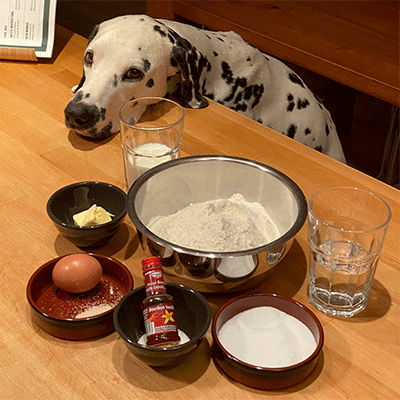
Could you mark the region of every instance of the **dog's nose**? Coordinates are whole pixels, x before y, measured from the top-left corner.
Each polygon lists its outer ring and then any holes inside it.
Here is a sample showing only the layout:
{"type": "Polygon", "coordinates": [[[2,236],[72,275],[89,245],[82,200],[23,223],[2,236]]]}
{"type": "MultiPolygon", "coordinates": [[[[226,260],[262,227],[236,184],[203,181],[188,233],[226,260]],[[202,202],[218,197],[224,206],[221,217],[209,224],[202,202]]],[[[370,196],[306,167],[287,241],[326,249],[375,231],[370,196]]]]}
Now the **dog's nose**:
{"type": "Polygon", "coordinates": [[[68,127],[75,129],[86,129],[94,126],[99,119],[99,111],[97,107],[93,105],[88,105],[84,103],[80,102],[70,102],[67,106],[64,111],[65,117],[65,122],[68,127]]]}

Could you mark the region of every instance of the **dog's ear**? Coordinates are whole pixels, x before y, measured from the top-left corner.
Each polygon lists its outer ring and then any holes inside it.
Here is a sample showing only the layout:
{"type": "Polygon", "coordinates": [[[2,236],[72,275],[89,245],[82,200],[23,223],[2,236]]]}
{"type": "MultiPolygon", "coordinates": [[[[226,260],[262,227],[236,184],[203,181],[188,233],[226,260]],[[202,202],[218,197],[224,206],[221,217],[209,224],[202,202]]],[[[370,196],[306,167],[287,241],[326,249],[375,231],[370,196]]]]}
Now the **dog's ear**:
{"type": "Polygon", "coordinates": [[[170,38],[173,44],[172,47],[172,58],[171,62],[176,62],[176,64],[181,70],[182,79],[181,90],[181,94],[184,106],[190,108],[204,108],[208,106],[208,101],[201,93],[201,86],[200,79],[202,74],[205,69],[209,68],[209,62],[195,47],[191,45],[189,41],[183,38],[169,28],[170,38]]]}

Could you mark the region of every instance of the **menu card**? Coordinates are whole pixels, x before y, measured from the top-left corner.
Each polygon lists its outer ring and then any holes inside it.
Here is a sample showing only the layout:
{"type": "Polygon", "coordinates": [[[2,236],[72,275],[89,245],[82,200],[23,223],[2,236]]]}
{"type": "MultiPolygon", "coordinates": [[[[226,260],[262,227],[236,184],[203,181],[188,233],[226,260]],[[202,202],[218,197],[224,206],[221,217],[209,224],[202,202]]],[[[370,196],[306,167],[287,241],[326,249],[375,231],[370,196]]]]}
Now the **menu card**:
{"type": "Polygon", "coordinates": [[[48,58],[52,56],[54,40],[56,5],[57,0],[0,0],[1,11],[0,14],[0,59],[29,60],[36,60],[41,57],[48,58]]]}

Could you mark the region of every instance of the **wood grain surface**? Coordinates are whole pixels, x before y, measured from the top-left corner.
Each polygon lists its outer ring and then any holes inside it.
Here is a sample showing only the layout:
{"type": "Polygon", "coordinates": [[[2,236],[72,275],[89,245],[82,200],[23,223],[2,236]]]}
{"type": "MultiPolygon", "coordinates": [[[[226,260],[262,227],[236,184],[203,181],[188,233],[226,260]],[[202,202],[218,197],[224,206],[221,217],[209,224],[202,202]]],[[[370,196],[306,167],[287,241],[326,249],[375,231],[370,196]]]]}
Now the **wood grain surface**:
{"type": "MultiPolygon", "coordinates": [[[[263,399],[269,396],[287,399],[398,399],[400,378],[399,241],[399,191],[319,153],[211,101],[209,107],[201,110],[186,110],[183,155],[220,154],[240,156],[263,162],[284,172],[299,185],[308,199],[317,190],[331,186],[355,186],[369,190],[381,196],[391,207],[393,214],[366,310],[349,320],[326,317],[310,306],[307,299],[308,273],[307,225],[303,227],[296,236],[292,247],[276,271],[262,283],[247,292],[271,292],[291,297],[310,307],[320,319],[325,331],[325,343],[321,359],[313,373],[301,384],[283,391],[265,392],[249,388],[233,381],[218,369],[212,358],[212,340],[210,331],[201,345],[183,365],[168,370],[156,370],[139,361],[130,353],[117,332],[100,339],[77,342],[56,339],[33,325],[25,292],[28,279],[40,265],[57,256],[81,251],[59,235],[46,213],[46,203],[51,194],[62,186],[78,181],[98,179],[125,188],[121,146],[119,136],[100,142],[86,141],[64,126],[63,110],[72,95],[71,87],[79,82],[86,40],[58,26],[53,59],[36,62],[0,62],[0,246],[1,250],[0,267],[1,287],[0,310],[0,398],[16,400],[51,399],[175,399],[263,399]]],[[[124,263],[132,272],[135,287],[143,284],[139,262],[143,256],[133,225],[127,216],[122,228],[106,246],[96,249],[100,253],[112,256],[124,263]]],[[[214,312],[233,295],[206,295],[214,312]]]]}
{"type": "Polygon", "coordinates": [[[216,0],[218,1],[169,0],[167,1],[147,1],[147,13],[155,18],[176,19],[182,17],[213,30],[233,30],[254,46],[264,52],[297,65],[396,106],[400,106],[399,55],[399,1],[356,1],[340,0],[318,1],[284,1],[280,0],[270,1],[216,0]]]}

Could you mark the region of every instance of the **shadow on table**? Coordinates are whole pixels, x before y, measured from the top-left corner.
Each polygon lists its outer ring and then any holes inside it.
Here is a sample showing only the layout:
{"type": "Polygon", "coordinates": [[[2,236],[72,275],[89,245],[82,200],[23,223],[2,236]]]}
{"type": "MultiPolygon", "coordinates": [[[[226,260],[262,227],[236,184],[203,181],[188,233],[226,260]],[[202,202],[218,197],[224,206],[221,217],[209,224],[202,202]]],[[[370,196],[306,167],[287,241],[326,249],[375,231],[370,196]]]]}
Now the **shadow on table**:
{"type": "Polygon", "coordinates": [[[72,253],[78,253],[83,251],[101,254],[103,255],[112,256],[119,252],[125,248],[123,259],[125,260],[131,257],[137,249],[139,245],[138,238],[134,229],[126,223],[122,223],[115,235],[106,243],[102,246],[96,247],[91,247],[79,248],[65,238],[59,233],[55,240],[54,245],[56,253],[60,256],[72,253]]]}
{"type": "Polygon", "coordinates": [[[98,147],[106,144],[112,140],[117,133],[113,135],[106,139],[97,139],[86,137],[81,136],[71,129],[68,134],[68,139],[71,144],[73,148],[84,151],[90,151],[98,147]]]}
{"type": "Polygon", "coordinates": [[[344,319],[349,322],[358,322],[356,323],[373,321],[382,317],[387,313],[390,308],[391,304],[391,297],[389,293],[385,287],[376,279],[374,279],[371,289],[367,305],[365,309],[351,318],[344,319]]]}
{"type": "Polygon", "coordinates": [[[298,293],[304,284],[307,274],[307,258],[297,240],[295,239],[292,244],[291,248],[285,257],[273,268],[269,272],[264,281],[249,289],[235,292],[223,293],[203,293],[207,299],[211,304],[213,311],[221,306],[230,299],[241,295],[253,293],[272,293],[292,298],[298,293]]]}
{"type": "Polygon", "coordinates": [[[155,392],[160,392],[175,391],[180,388],[190,385],[196,381],[207,371],[211,358],[211,352],[210,345],[206,337],[199,346],[182,364],[175,367],[165,368],[157,368],[151,367],[134,356],[123,342],[122,339],[116,341],[113,350],[112,358],[115,369],[122,378],[134,386],[144,390],[155,392]],[[154,374],[157,373],[157,382],[154,381],[154,374]]]}

